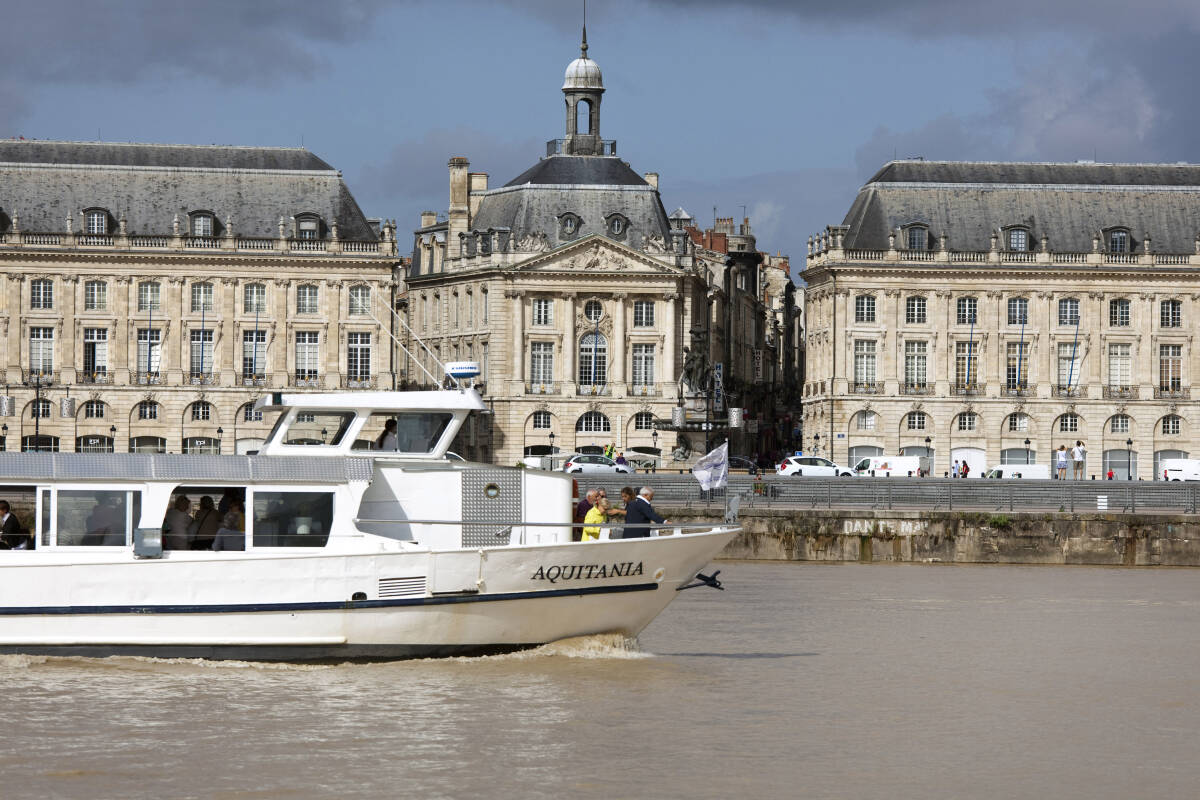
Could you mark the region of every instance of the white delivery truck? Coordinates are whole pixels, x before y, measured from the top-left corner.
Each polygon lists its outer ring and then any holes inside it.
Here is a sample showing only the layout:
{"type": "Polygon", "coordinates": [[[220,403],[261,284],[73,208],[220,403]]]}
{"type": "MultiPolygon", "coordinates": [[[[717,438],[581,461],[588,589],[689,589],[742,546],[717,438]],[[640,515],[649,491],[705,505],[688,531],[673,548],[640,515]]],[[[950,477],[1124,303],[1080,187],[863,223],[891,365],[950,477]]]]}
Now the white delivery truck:
{"type": "Polygon", "coordinates": [[[1006,464],[994,467],[988,470],[983,477],[997,479],[1050,479],[1049,465],[1039,464],[1006,464]]]}
{"type": "Polygon", "coordinates": [[[1164,480],[1173,481],[1195,481],[1200,480],[1200,459],[1161,459],[1160,464],[1164,480]]]}
{"type": "Polygon", "coordinates": [[[885,477],[889,476],[912,477],[929,475],[930,459],[924,456],[878,456],[863,458],[853,466],[855,476],[876,477],[885,477]]]}

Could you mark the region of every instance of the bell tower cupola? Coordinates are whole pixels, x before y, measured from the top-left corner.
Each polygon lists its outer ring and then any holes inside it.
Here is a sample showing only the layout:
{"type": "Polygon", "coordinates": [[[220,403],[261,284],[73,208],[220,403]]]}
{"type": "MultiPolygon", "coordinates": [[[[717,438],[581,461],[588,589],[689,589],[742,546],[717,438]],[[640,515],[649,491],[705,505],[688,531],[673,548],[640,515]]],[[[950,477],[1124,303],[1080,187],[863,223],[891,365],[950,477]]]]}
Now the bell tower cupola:
{"type": "Polygon", "coordinates": [[[604,90],[600,68],[596,62],[587,56],[588,46],[585,25],[583,29],[580,57],[568,64],[562,89],[565,97],[566,109],[566,135],[562,150],[564,155],[604,155],[604,144],[600,137],[600,105],[604,90]]]}

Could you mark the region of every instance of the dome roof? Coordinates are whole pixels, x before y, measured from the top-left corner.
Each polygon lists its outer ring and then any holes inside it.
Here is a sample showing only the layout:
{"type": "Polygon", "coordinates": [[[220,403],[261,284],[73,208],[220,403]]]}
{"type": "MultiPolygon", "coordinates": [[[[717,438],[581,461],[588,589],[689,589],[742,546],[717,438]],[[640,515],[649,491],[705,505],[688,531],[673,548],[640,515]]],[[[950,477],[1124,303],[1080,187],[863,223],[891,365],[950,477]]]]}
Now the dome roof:
{"type": "Polygon", "coordinates": [[[567,67],[564,78],[563,90],[579,89],[590,90],[603,90],[601,71],[596,61],[586,57],[580,57],[571,62],[567,67]]]}

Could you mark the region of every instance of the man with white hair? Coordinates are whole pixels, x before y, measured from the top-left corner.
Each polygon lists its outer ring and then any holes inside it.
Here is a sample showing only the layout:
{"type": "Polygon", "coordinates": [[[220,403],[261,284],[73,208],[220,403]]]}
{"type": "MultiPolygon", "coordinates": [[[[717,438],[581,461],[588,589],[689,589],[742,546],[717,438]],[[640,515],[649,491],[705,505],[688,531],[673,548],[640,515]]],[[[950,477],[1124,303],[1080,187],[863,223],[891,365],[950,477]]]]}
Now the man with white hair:
{"type": "Polygon", "coordinates": [[[652,505],[654,491],[651,487],[645,486],[640,489],[638,496],[626,506],[626,524],[622,538],[641,538],[648,537],[650,532],[648,523],[664,524],[666,520],[656,513],[652,505]]]}

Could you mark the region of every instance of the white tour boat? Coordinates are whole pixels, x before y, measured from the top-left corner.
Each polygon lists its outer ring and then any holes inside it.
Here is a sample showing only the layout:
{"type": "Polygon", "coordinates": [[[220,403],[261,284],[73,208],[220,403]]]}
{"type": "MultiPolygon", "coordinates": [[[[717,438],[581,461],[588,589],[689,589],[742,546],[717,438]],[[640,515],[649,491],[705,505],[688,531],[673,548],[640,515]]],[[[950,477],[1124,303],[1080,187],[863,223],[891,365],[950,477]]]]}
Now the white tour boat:
{"type": "Polygon", "coordinates": [[[404,658],[499,652],[524,648],[567,637],[604,633],[636,636],[738,531],[730,523],[691,529],[670,525],[643,538],[572,542],[572,481],[567,475],[449,460],[446,451],[468,414],[487,408],[475,390],[271,394],[257,406],[281,411],[278,422],[257,455],[207,455],[0,453],[0,499],[8,499],[36,545],[31,549],[0,550],[0,653],[103,656],[117,654],[289,661],[404,658]],[[244,506],[244,521],[217,534],[221,550],[165,549],[164,517],[181,495],[196,503],[204,496],[244,506]],[[382,430],[384,419],[396,419],[394,450],[364,449],[363,432],[382,430]]]}

